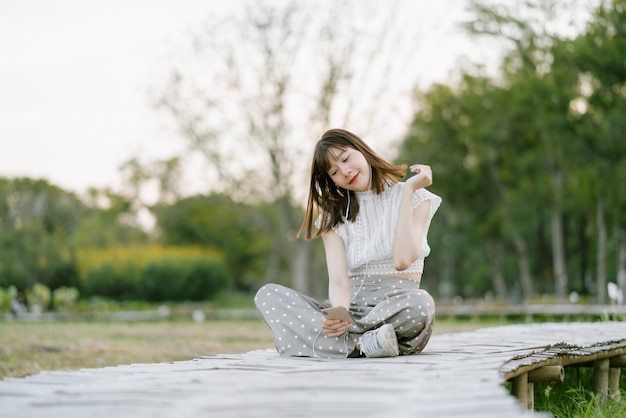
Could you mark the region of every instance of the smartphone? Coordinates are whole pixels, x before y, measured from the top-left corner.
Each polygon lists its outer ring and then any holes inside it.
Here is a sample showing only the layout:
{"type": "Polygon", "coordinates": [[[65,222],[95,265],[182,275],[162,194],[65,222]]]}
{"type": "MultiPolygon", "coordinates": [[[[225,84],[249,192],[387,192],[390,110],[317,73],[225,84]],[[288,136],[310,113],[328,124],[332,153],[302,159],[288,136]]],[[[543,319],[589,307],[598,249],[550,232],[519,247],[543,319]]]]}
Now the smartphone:
{"type": "Polygon", "coordinates": [[[349,312],[346,308],[342,307],[333,307],[327,308],[321,310],[324,316],[330,319],[336,319],[351,323],[356,324],[354,320],[349,312]]]}

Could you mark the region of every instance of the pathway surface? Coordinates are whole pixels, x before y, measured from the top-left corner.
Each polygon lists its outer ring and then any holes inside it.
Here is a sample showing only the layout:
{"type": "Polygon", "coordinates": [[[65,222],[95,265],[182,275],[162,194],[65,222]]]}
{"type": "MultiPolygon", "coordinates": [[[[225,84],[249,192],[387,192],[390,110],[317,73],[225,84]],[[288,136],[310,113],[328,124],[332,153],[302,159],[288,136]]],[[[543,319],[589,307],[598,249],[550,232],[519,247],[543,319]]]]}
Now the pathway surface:
{"type": "Polygon", "coordinates": [[[327,361],[307,358],[280,358],[273,349],[234,355],[221,355],[171,363],[139,364],[73,371],[42,372],[25,378],[11,378],[0,381],[0,416],[7,418],[61,417],[65,418],[104,417],[177,417],[289,417],[430,417],[533,417],[503,386],[504,375],[547,356],[570,355],[608,347],[612,350],[626,350],[626,322],[601,322],[597,323],[552,323],[485,328],[476,331],[433,336],[425,351],[418,355],[385,359],[355,359],[327,361]]]}

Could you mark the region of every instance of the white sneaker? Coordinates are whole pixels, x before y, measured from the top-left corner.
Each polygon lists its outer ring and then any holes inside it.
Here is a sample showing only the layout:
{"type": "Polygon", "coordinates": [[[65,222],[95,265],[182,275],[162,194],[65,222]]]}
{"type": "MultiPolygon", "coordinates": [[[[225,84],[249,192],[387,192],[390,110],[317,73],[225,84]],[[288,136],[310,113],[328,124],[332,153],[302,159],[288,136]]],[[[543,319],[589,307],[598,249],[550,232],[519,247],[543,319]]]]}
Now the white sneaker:
{"type": "Polygon", "coordinates": [[[399,351],[396,334],[392,325],[390,324],[386,324],[375,330],[368,331],[361,336],[359,344],[360,346],[360,353],[369,358],[386,357],[394,357],[399,355],[399,351]]]}

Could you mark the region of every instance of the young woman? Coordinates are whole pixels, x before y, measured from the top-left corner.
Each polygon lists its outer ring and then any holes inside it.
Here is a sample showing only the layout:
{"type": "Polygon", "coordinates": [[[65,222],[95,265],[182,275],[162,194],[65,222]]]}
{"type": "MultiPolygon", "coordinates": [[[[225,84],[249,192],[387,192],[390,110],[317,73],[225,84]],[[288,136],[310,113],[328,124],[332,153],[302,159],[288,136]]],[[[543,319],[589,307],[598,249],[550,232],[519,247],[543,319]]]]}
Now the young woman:
{"type": "Polygon", "coordinates": [[[283,356],[302,356],[335,359],[360,356],[375,357],[390,357],[417,353],[423,350],[429,340],[434,322],[435,308],[432,297],[419,287],[425,259],[430,253],[427,236],[431,220],[442,199],[424,188],[432,183],[431,168],[425,165],[413,165],[408,169],[415,174],[403,183],[407,166],[391,164],[379,156],[359,137],[345,130],[333,129],[326,132],[316,144],[312,163],[309,195],[305,218],[298,235],[310,239],[321,236],[324,242],[329,280],[329,301],[321,302],[280,285],[268,284],[262,287],[255,296],[256,306],[273,333],[278,353],[283,356]],[[323,315],[322,308],[345,307],[353,318],[335,319],[323,315]]]}

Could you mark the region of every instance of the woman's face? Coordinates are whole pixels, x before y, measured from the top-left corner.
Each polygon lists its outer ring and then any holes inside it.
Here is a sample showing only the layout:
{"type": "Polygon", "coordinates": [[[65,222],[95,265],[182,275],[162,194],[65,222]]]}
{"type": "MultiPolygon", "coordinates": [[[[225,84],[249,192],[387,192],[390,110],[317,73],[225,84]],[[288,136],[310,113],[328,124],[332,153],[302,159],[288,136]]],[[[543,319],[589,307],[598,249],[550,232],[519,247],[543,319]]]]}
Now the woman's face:
{"type": "Polygon", "coordinates": [[[327,172],[331,179],[338,187],[354,191],[367,191],[370,186],[370,173],[371,167],[361,152],[355,149],[349,148],[330,148],[328,157],[329,159],[330,167],[327,172]]]}

